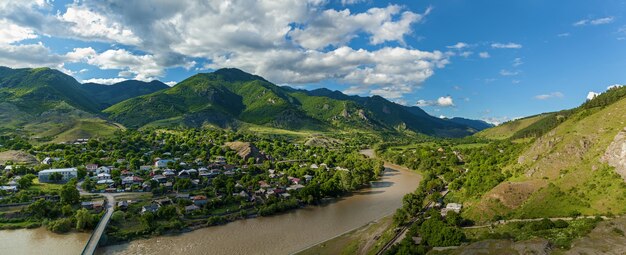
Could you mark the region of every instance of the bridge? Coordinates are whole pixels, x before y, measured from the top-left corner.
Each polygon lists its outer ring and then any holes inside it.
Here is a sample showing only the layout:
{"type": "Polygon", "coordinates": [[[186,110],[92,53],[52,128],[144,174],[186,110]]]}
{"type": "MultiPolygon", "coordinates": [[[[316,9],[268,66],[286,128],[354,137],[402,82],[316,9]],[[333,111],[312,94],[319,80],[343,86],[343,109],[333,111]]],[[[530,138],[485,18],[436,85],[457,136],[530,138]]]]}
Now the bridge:
{"type": "Polygon", "coordinates": [[[98,224],[92,233],[88,241],[81,254],[85,255],[90,255],[94,254],[100,240],[103,234],[114,211],[115,201],[115,197],[111,194],[102,194],[107,198],[106,208],[106,212],[99,222],[98,224]]]}

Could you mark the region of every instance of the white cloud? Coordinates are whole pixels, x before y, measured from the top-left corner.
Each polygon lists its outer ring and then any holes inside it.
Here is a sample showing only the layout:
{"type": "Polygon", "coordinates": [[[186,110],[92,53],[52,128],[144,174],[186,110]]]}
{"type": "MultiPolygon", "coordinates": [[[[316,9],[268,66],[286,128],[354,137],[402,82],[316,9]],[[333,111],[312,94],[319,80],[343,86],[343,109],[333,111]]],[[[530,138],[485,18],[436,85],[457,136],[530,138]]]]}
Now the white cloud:
{"type": "Polygon", "coordinates": [[[164,82],[165,84],[171,87],[177,84],[179,82],[171,81],[167,81],[169,82],[164,82]]]}
{"type": "Polygon", "coordinates": [[[82,83],[95,83],[99,84],[110,85],[128,80],[129,79],[121,78],[92,78],[90,79],[82,80],[82,83]]]}
{"type": "Polygon", "coordinates": [[[606,17],[595,19],[583,19],[573,23],[573,26],[577,26],[594,25],[598,25],[609,24],[613,22],[614,21],[614,17],[608,16],[610,17],[606,17]]]}
{"type": "Polygon", "coordinates": [[[490,54],[487,52],[480,52],[479,55],[480,58],[485,58],[483,59],[490,58],[490,54]]]}
{"type": "Polygon", "coordinates": [[[560,98],[564,97],[564,94],[560,92],[554,92],[547,94],[543,94],[535,96],[534,98],[540,100],[545,100],[553,98],[560,98]]]}
{"type": "Polygon", "coordinates": [[[616,88],[620,88],[621,87],[626,86],[626,85],[618,84],[615,84],[608,86],[607,89],[608,90],[616,88]]]}
{"type": "Polygon", "coordinates": [[[512,66],[515,67],[517,67],[525,63],[522,60],[522,58],[515,58],[513,61],[513,62],[512,66]]]}
{"type": "Polygon", "coordinates": [[[27,39],[37,38],[37,36],[32,29],[25,27],[20,26],[13,23],[6,19],[0,19],[0,27],[3,29],[0,29],[0,44],[9,44],[27,39]]]}
{"type": "Polygon", "coordinates": [[[508,43],[495,43],[491,44],[492,49],[493,48],[500,49],[518,49],[522,48],[522,45],[520,44],[510,42],[508,43]]]}
{"type": "Polygon", "coordinates": [[[591,100],[600,94],[600,93],[595,92],[591,91],[589,92],[588,93],[586,99],[589,100],[591,100]]]}
{"type": "Polygon", "coordinates": [[[490,124],[497,126],[503,123],[521,118],[522,117],[516,117],[512,118],[505,116],[501,116],[503,117],[484,117],[480,119],[490,124]]]}
{"type": "Polygon", "coordinates": [[[472,55],[474,53],[471,51],[465,51],[459,54],[459,55],[465,58],[466,58],[472,55]]]}
{"type": "Polygon", "coordinates": [[[447,48],[460,50],[461,49],[469,47],[470,46],[466,43],[463,42],[459,42],[454,45],[448,46],[447,47],[447,48]]]}
{"type": "Polygon", "coordinates": [[[345,6],[346,5],[351,5],[360,3],[368,1],[369,0],[341,0],[341,4],[345,6]]]}
{"type": "Polygon", "coordinates": [[[429,11],[423,14],[419,14],[409,11],[405,11],[401,13],[402,7],[395,5],[390,5],[385,8],[371,8],[367,12],[352,14],[350,10],[346,9],[339,11],[331,9],[323,11],[320,15],[316,16],[309,21],[304,28],[297,28],[287,34],[298,44],[309,49],[320,49],[329,45],[336,46],[342,46],[346,44],[356,37],[360,32],[364,32],[370,35],[370,43],[374,45],[383,43],[389,41],[396,41],[404,44],[404,36],[411,33],[411,25],[422,20],[429,11]]]}
{"type": "Polygon", "coordinates": [[[85,6],[74,4],[69,6],[64,14],[58,16],[59,20],[72,24],[69,27],[69,31],[75,36],[85,39],[111,41],[129,45],[138,45],[141,41],[130,29],[125,27],[119,23],[109,20],[106,16],[90,10],[85,6]]]}
{"type": "Polygon", "coordinates": [[[455,106],[455,105],[451,96],[443,96],[441,97],[440,97],[436,100],[418,100],[416,104],[416,106],[424,107],[425,106],[431,106],[450,107],[455,106]]]}
{"type": "Polygon", "coordinates": [[[515,76],[520,74],[520,71],[514,71],[506,70],[502,69],[501,71],[500,69],[500,75],[505,76],[515,76]]]}

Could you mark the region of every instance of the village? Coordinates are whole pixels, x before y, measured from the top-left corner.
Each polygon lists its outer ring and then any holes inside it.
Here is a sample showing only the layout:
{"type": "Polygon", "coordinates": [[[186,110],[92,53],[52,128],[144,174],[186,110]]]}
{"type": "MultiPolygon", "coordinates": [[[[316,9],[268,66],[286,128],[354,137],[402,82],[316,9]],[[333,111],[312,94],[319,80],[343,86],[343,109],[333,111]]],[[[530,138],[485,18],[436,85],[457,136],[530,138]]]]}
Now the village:
{"type": "MultiPolygon", "coordinates": [[[[28,206],[42,198],[46,201],[57,201],[60,188],[72,183],[80,193],[80,208],[87,210],[95,217],[102,214],[107,205],[106,194],[113,194],[118,197],[115,205],[115,212],[107,229],[110,242],[120,242],[137,237],[208,226],[249,217],[267,216],[311,204],[315,204],[328,197],[335,197],[367,185],[382,172],[382,164],[349,150],[338,151],[320,147],[311,147],[298,144],[261,140],[254,142],[242,142],[222,134],[202,135],[206,142],[197,141],[197,145],[178,144],[182,139],[178,136],[154,136],[150,133],[138,133],[133,132],[111,140],[90,140],[84,139],[61,144],[48,144],[31,150],[38,162],[30,165],[11,162],[6,162],[0,168],[4,170],[0,183],[1,192],[0,203],[5,205],[28,206]],[[129,143],[131,139],[137,139],[134,144],[129,143]]],[[[29,214],[16,212],[17,217],[27,219],[29,214]]]]}

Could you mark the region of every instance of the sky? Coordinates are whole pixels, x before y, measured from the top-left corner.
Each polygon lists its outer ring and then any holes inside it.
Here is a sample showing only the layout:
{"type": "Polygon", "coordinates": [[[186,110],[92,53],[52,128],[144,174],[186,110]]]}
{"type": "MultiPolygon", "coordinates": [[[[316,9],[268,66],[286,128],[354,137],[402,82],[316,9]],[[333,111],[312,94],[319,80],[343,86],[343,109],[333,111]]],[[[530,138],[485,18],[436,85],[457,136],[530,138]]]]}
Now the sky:
{"type": "Polygon", "coordinates": [[[162,0],[142,1],[120,0],[53,1],[47,0],[0,0],[0,65],[16,68],[45,66],[58,69],[75,77],[78,81],[110,84],[129,79],[149,81],[157,78],[171,86],[194,74],[231,66],[262,76],[276,84],[306,89],[327,88],[361,96],[379,95],[403,105],[418,106],[435,116],[472,118],[497,123],[529,115],[575,107],[585,101],[587,97],[605,91],[609,86],[626,83],[626,0],[581,1],[437,0],[402,1],[344,0],[228,0],[220,1],[192,0],[162,0]]]}

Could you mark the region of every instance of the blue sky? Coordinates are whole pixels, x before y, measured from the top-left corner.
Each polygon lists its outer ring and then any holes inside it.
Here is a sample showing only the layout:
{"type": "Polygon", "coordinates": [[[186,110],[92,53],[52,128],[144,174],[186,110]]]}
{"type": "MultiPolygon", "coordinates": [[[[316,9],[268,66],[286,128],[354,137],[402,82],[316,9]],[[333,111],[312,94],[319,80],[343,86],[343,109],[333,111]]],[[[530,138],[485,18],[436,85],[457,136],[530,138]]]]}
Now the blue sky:
{"type": "Polygon", "coordinates": [[[404,105],[418,105],[434,116],[457,116],[499,122],[513,118],[574,107],[582,103],[590,92],[603,92],[609,85],[626,83],[626,1],[496,1],[476,0],[398,1],[320,0],[298,1],[291,0],[175,1],[133,1],[119,0],[97,1],[34,1],[0,1],[0,47],[0,65],[19,67],[51,66],[72,75],[80,81],[113,82],[129,79],[151,80],[158,79],[172,85],[198,72],[209,72],[220,67],[235,67],[261,75],[278,84],[309,89],[323,87],[361,95],[380,95],[404,105]]]}

